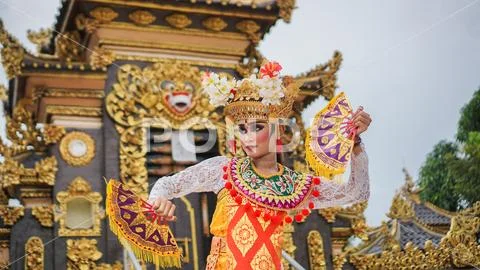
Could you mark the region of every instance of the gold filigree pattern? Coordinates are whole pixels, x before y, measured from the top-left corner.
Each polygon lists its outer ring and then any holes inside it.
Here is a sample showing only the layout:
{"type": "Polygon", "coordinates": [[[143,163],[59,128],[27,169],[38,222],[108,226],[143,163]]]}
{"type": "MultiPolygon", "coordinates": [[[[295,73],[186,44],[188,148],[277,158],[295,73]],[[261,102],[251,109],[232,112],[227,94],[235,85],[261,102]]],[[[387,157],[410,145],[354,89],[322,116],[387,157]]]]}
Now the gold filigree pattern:
{"type": "Polygon", "coordinates": [[[55,49],[56,54],[59,58],[68,62],[76,60],[81,60],[82,54],[83,54],[83,50],[81,46],[78,45],[81,44],[79,31],[71,31],[60,34],[57,36],[55,49]]]}
{"type": "Polygon", "coordinates": [[[156,18],[153,14],[148,11],[144,10],[138,10],[129,14],[129,19],[136,24],[143,26],[146,26],[152,24],[156,19],[156,18]]]}
{"type": "MultiPolygon", "coordinates": [[[[220,141],[224,138],[225,134],[220,115],[214,111],[214,107],[210,105],[207,98],[200,92],[201,76],[199,69],[184,62],[172,60],[162,60],[143,69],[134,65],[122,65],[117,74],[118,82],[113,86],[113,90],[106,98],[106,110],[116,123],[116,128],[120,135],[120,176],[129,189],[140,194],[145,194],[147,190],[147,172],[145,164],[146,147],[145,143],[146,127],[151,126],[168,129],[191,129],[195,130],[208,128],[216,130],[220,141]],[[179,108],[172,97],[174,93],[181,93],[189,102],[186,107],[179,108]]],[[[223,144],[221,150],[225,150],[223,144]]]]}
{"type": "MultiPolygon", "coordinates": [[[[283,236],[282,249],[286,251],[292,258],[295,258],[295,251],[297,248],[294,243],[293,237],[293,233],[295,232],[294,226],[290,223],[286,223],[283,229],[283,236]]],[[[282,261],[283,269],[286,270],[292,270],[294,269],[286,259],[282,257],[282,261]]]]}
{"type": "Polygon", "coordinates": [[[111,22],[118,17],[119,14],[112,9],[108,7],[97,7],[89,12],[90,16],[91,16],[97,20],[101,23],[109,23],[111,22]]]}
{"type": "Polygon", "coordinates": [[[411,243],[407,243],[402,251],[399,245],[394,245],[380,254],[382,255],[365,254],[352,254],[349,261],[354,264],[359,270],[368,269],[439,269],[471,267],[480,267],[480,246],[478,243],[478,234],[480,227],[480,202],[476,202],[473,207],[462,212],[452,218],[451,226],[449,231],[437,247],[429,240],[425,242],[423,250],[416,247],[411,243]]]}
{"type": "Polygon", "coordinates": [[[228,25],[222,18],[218,17],[210,17],[202,21],[202,25],[209,30],[211,30],[217,32],[221,31],[227,27],[228,25]]]}
{"type": "Polygon", "coordinates": [[[277,0],[276,3],[279,8],[279,16],[287,23],[289,23],[291,20],[291,15],[293,11],[294,8],[295,10],[295,0],[277,0]]]}
{"type": "Polygon", "coordinates": [[[37,206],[32,208],[32,215],[39,221],[42,226],[47,227],[53,227],[54,214],[53,213],[53,206],[51,205],[49,206],[37,206]]]}
{"type": "Polygon", "coordinates": [[[93,69],[105,69],[105,68],[113,63],[115,59],[115,53],[112,52],[103,48],[99,48],[97,47],[92,53],[90,57],[90,64],[93,69]]]}
{"type": "Polygon", "coordinates": [[[255,21],[251,20],[245,20],[241,21],[236,24],[236,28],[240,31],[244,33],[252,35],[256,33],[260,30],[260,27],[255,21]]]}
{"type": "Polygon", "coordinates": [[[192,21],[186,15],[182,14],[175,13],[166,17],[165,19],[170,26],[180,29],[183,29],[191,25],[192,21]]]}
{"type": "Polygon", "coordinates": [[[390,208],[390,210],[387,216],[394,219],[409,219],[413,218],[415,214],[414,211],[412,204],[405,199],[403,198],[401,194],[396,194],[393,199],[392,204],[390,208]]]}
{"type": "Polygon", "coordinates": [[[7,88],[2,84],[0,84],[0,101],[6,101],[8,98],[7,92],[8,92],[7,88]]]}
{"type": "Polygon", "coordinates": [[[313,230],[308,233],[307,240],[308,250],[310,269],[314,269],[319,270],[326,269],[326,265],[323,245],[323,241],[322,237],[318,231],[313,230]]]}
{"type": "Polygon", "coordinates": [[[0,19],[0,43],[2,46],[0,53],[1,54],[2,64],[8,79],[12,79],[16,76],[21,74],[21,65],[23,61],[25,54],[25,50],[17,40],[10,36],[8,32],[4,28],[3,23],[0,19]]]}
{"type": "Polygon", "coordinates": [[[328,208],[319,209],[318,211],[319,213],[328,223],[332,223],[335,221],[337,213],[338,213],[342,210],[341,207],[330,207],[328,208]]]}
{"type": "Polygon", "coordinates": [[[22,217],[24,216],[24,208],[22,207],[11,207],[4,205],[0,205],[0,215],[2,218],[5,225],[12,226],[22,217]]]}
{"type": "Polygon", "coordinates": [[[69,239],[66,241],[67,247],[67,270],[88,269],[96,269],[96,262],[101,258],[103,254],[96,248],[97,243],[97,239],[90,239],[83,238],[79,239],[69,239]]]}
{"type": "Polygon", "coordinates": [[[25,245],[25,262],[24,269],[27,270],[43,270],[44,268],[44,249],[43,242],[40,237],[34,236],[28,239],[25,245]]]}
{"type": "Polygon", "coordinates": [[[27,33],[27,37],[29,41],[36,45],[36,49],[39,54],[41,50],[41,49],[47,47],[50,43],[50,42],[52,35],[52,29],[46,28],[48,29],[45,29],[41,28],[40,30],[36,31],[28,30],[27,33]]]}
{"type": "Polygon", "coordinates": [[[104,210],[99,205],[102,200],[101,193],[93,191],[88,181],[81,177],[77,177],[69,184],[67,191],[58,192],[56,198],[60,205],[58,211],[55,211],[55,221],[59,221],[60,226],[58,232],[59,236],[101,236],[101,221],[105,216],[104,210]],[[78,202],[80,201],[84,201],[88,203],[90,208],[90,217],[78,224],[70,225],[67,224],[67,217],[69,209],[69,202],[78,202]],[[87,223],[91,222],[91,227],[84,229],[83,222],[87,223]]]}
{"type": "Polygon", "coordinates": [[[62,157],[69,165],[77,167],[89,165],[88,164],[92,161],[95,156],[95,142],[92,137],[88,134],[83,132],[74,131],[67,134],[62,140],[59,147],[60,152],[62,157]]]}

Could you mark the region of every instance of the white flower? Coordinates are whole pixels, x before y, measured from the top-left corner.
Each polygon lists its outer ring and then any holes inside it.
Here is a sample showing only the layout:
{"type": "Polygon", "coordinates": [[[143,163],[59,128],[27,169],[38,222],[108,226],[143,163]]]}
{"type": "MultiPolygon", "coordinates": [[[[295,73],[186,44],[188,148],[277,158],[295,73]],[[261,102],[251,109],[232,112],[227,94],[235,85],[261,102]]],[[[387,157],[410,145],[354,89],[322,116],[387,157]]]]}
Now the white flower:
{"type": "Polygon", "coordinates": [[[255,80],[255,84],[259,90],[259,94],[262,99],[262,104],[267,105],[280,105],[280,101],[284,96],[284,89],[282,85],[282,80],[277,77],[269,78],[268,76],[263,78],[255,80]]]}
{"type": "Polygon", "coordinates": [[[221,106],[225,106],[230,98],[233,98],[231,91],[236,85],[235,79],[229,80],[224,76],[220,77],[217,73],[211,73],[203,78],[202,82],[202,86],[203,92],[210,98],[210,103],[216,107],[221,106]]]}

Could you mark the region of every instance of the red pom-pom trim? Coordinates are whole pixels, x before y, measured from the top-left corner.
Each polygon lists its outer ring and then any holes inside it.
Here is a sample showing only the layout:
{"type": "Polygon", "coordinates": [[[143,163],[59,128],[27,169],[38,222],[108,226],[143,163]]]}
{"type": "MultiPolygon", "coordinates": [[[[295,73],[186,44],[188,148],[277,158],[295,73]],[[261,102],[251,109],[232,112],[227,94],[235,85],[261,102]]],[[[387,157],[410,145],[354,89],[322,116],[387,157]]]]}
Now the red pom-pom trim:
{"type": "Polygon", "coordinates": [[[226,172],[228,168],[227,166],[223,166],[223,171],[226,172]]]}
{"type": "Polygon", "coordinates": [[[230,194],[233,198],[234,197],[239,193],[234,189],[231,189],[233,190],[230,190],[230,194]]]}
{"type": "Polygon", "coordinates": [[[240,196],[236,196],[235,199],[234,199],[237,204],[241,204],[242,202],[242,197],[240,196]]]}
{"type": "Polygon", "coordinates": [[[313,202],[309,202],[308,208],[309,207],[311,209],[315,208],[314,207],[314,203],[313,202]]]}
{"type": "Polygon", "coordinates": [[[227,180],[228,179],[228,175],[226,174],[224,174],[223,177],[224,180],[227,180]]]}
{"type": "Polygon", "coordinates": [[[260,216],[262,212],[260,210],[256,210],[254,213],[255,218],[256,217],[260,217],[260,216]]]}
{"type": "Polygon", "coordinates": [[[263,218],[265,221],[269,221],[271,219],[271,215],[267,213],[266,212],[263,216],[263,218]]]}
{"type": "Polygon", "coordinates": [[[231,182],[226,182],[225,184],[225,188],[229,190],[233,188],[231,187],[233,187],[231,182]]]}
{"type": "Polygon", "coordinates": [[[291,223],[293,222],[293,218],[289,216],[286,216],[285,218],[285,222],[290,224],[291,223]]]}
{"type": "Polygon", "coordinates": [[[246,211],[250,210],[252,208],[250,203],[248,201],[244,206],[246,211]]]}
{"type": "Polygon", "coordinates": [[[302,210],[302,215],[307,216],[310,214],[309,210],[305,209],[302,210]]]}
{"type": "Polygon", "coordinates": [[[314,176],[313,181],[315,185],[319,185],[320,183],[320,178],[319,177],[315,177],[314,176]]]}
{"type": "Polygon", "coordinates": [[[280,215],[276,215],[272,217],[272,222],[275,224],[280,224],[282,221],[282,219],[280,215]]]}
{"type": "Polygon", "coordinates": [[[296,222],[301,222],[303,220],[303,216],[301,214],[297,214],[295,217],[296,222]]]}
{"type": "Polygon", "coordinates": [[[313,190],[312,194],[314,197],[318,197],[320,194],[318,190],[313,190]]]}

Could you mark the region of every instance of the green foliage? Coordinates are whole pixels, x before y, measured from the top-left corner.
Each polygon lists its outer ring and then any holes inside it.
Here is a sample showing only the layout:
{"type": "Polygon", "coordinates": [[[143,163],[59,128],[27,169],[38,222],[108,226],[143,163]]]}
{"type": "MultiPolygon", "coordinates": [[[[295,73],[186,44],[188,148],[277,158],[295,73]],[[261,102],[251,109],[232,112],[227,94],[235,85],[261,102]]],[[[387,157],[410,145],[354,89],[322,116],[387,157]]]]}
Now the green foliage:
{"type": "Polygon", "coordinates": [[[458,125],[457,136],[457,140],[464,142],[468,139],[470,132],[475,131],[480,131],[480,88],[474,94],[471,100],[462,108],[461,112],[461,116],[458,125]]]}
{"type": "Polygon", "coordinates": [[[458,210],[459,196],[455,187],[456,182],[454,177],[451,174],[449,170],[448,164],[456,155],[458,148],[455,143],[444,141],[442,141],[435,145],[433,151],[429,153],[425,162],[420,171],[419,185],[422,190],[420,195],[422,200],[428,201],[442,208],[452,211],[458,210]]]}
{"type": "Polygon", "coordinates": [[[480,201],[480,88],[474,94],[471,100],[462,108],[457,133],[457,143],[442,141],[435,146],[432,152],[427,155],[427,159],[420,170],[419,185],[422,189],[421,198],[447,210],[454,211],[464,207],[471,207],[475,201],[480,201]]]}
{"type": "Polygon", "coordinates": [[[470,132],[467,140],[463,146],[463,157],[459,159],[457,158],[449,158],[448,168],[451,174],[456,181],[455,187],[456,193],[460,195],[462,202],[468,206],[472,206],[475,201],[480,201],[480,149],[480,132],[470,132]]]}

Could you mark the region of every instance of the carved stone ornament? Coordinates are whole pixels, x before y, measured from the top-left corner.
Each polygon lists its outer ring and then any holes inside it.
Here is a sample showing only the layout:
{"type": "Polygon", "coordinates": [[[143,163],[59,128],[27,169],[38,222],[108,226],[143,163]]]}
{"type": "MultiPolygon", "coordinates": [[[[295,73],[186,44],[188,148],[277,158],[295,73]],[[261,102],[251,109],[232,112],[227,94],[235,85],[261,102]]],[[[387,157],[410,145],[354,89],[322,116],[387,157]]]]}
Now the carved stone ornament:
{"type": "Polygon", "coordinates": [[[59,203],[58,209],[55,210],[55,221],[59,222],[58,236],[101,236],[101,219],[103,219],[105,215],[104,211],[99,205],[102,200],[101,193],[93,191],[88,181],[81,177],[77,177],[69,184],[67,191],[58,192],[56,198],[59,203]]]}
{"type": "Polygon", "coordinates": [[[105,69],[105,68],[113,63],[115,59],[115,53],[111,51],[107,50],[103,48],[98,48],[97,46],[92,52],[90,56],[90,64],[92,68],[97,69],[105,69]]]}
{"type": "Polygon", "coordinates": [[[27,33],[27,37],[29,41],[36,45],[37,52],[40,53],[41,49],[47,47],[50,43],[50,42],[52,35],[52,29],[43,29],[43,28],[37,31],[28,30],[27,33]]]}
{"type": "Polygon", "coordinates": [[[243,20],[236,24],[236,28],[240,31],[247,34],[254,34],[260,30],[260,27],[255,21],[251,20],[243,20]]]}
{"type": "Polygon", "coordinates": [[[319,232],[314,230],[308,233],[307,240],[308,250],[310,269],[312,269],[321,270],[326,269],[326,265],[322,238],[319,232]]]}
{"type": "Polygon", "coordinates": [[[24,208],[22,207],[11,207],[4,205],[0,205],[0,217],[2,217],[3,221],[4,224],[8,226],[13,226],[20,218],[24,216],[24,208]]]}
{"type": "Polygon", "coordinates": [[[19,42],[15,39],[4,29],[3,23],[0,19],[0,44],[3,46],[0,53],[3,67],[8,79],[12,79],[16,76],[21,74],[21,65],[23,61],[25,55],[25,51],[19,42]]]}
{"type": "Polygon", "coordinates": [[[220,17],[210,17],[202,21],[203,26],[209,30],[211,30],[217,32],[221,31],[227,27],[229,25],[220,17]]]}
{"type": "Polygon", "coordinates": [[[405,199],[400,194],[396,194],[393,199],[391,207],[389,212],[387,216],[394,219],[410,219],[414,217],[414,211],[413,207],[411,203],[405,199]]]}
{"type": "Polygon", "coordinates": [[[176,28],[181,29],[188,27],[192,22],[187,16],[183,14],[179,14],[175,13],[166,17],[165,19],[169,25],[176,28]]]}
{"type": "Polygon", "coordinates": [[[42,226],[47,227],[53,227],[54,215],[53,210],[53,206],[49,205],[51,206],[37,206],[32,208],[32,215],[39,221],[42,226]]]}
{"type": "Polygon", "coordinates": [[[118,17],[119,14],[112,9],[108,7],[97,7],[89,12],[90,16],[91,16],[97,20],[101,23],[109,23],[111,22],[118,17]]]}
{"type": "Polygon", "coordinates": [[[411,242],[406,244],[402,250],[399,245],[395,245],[389,249],[382,252],[381,255],[373,254],[351,254],[349,261],[358,269],[385,269],[389,270],[400,269],[446,269],[470,267],[476,267],[480,266],[480,246],[478,240],[478,233],[480,229],[480,202],[476,202],[473,207],[461,212],[456,216],[452,218],[450,229],[446,236],[442,238],[440,243],[437,247],[429,240],[426,241],[423,249],[416,248],[411,242]]]}
{"type": "Polygon", "coordinates": [[[148,11],[144,10],[138,10],[129,14],[129,19],[136,24],[143,26],[146,26],[152,24],[156,19],[156,18],[153,14],[148,11]]]}
{"type": "Polygon", "coordinates": [[[43,242],[40,237],[35,236],[31,236],[27,241],[25,245],[25,270],[43,270],[44,268],[44,247],[43,242]]]}
{"type": "Polygon", "coordinates": [[[295,0],[277,0],[276,3],[279,8],[279,16],[287,23],[289,23],[291,20],[291,15],[295,6],[295,0]]]}
{"type": "MultiPolygon", "coordinates": [[[[113,84],[113,89],[106,98],[106,110],[116,123],[116,128],[120,136],[120,176],[129,189],[140,194],[145,194],[148,190],[146,162],[146,127],[151,126],[167,129],[189,129],[196,130],[208,128],[217,131],[217,137],[220,141],[225,138],[225,127],[221,117],[210,104],[207,97],[200,92],[202,74],[198,68],[184,62],[172,60],[162,60],[142,69],[138,66],[129,64],[121,66],[117,74],[117,83],[113,84]]],[[[219,141],[219,145],[226,145],[219,141]]]]}
{"type": "Polygon", "coordinates": [[[58,35],[56,39],[56,43],[55,50],[56,54],[59,58],[68,62],[77,60],[81,60],[83,52],[83,48],[78,44],[81,44],[80,37],[80,33],[77,31],[69,31],[71,32],[66,32],[58,35]]]}
{"type": "Polygon", "coordinates": [[[95,156],[95,142],[92,137],[88,134],[83,132],[73,131],[64,136],[60,144],[60,152],[62,157],[69,165],[77,167],[88,165],[92,161],[95,156]]]}
{"type": "Polygon", "coordinates": [[[101,258],[103,254],[97,249],[97,239],[90,239],[82,238],[80,239],[69,239],[66,241],[67,247],[67,270],[86,269],[96,269],[96,262],[101,258]]]}

